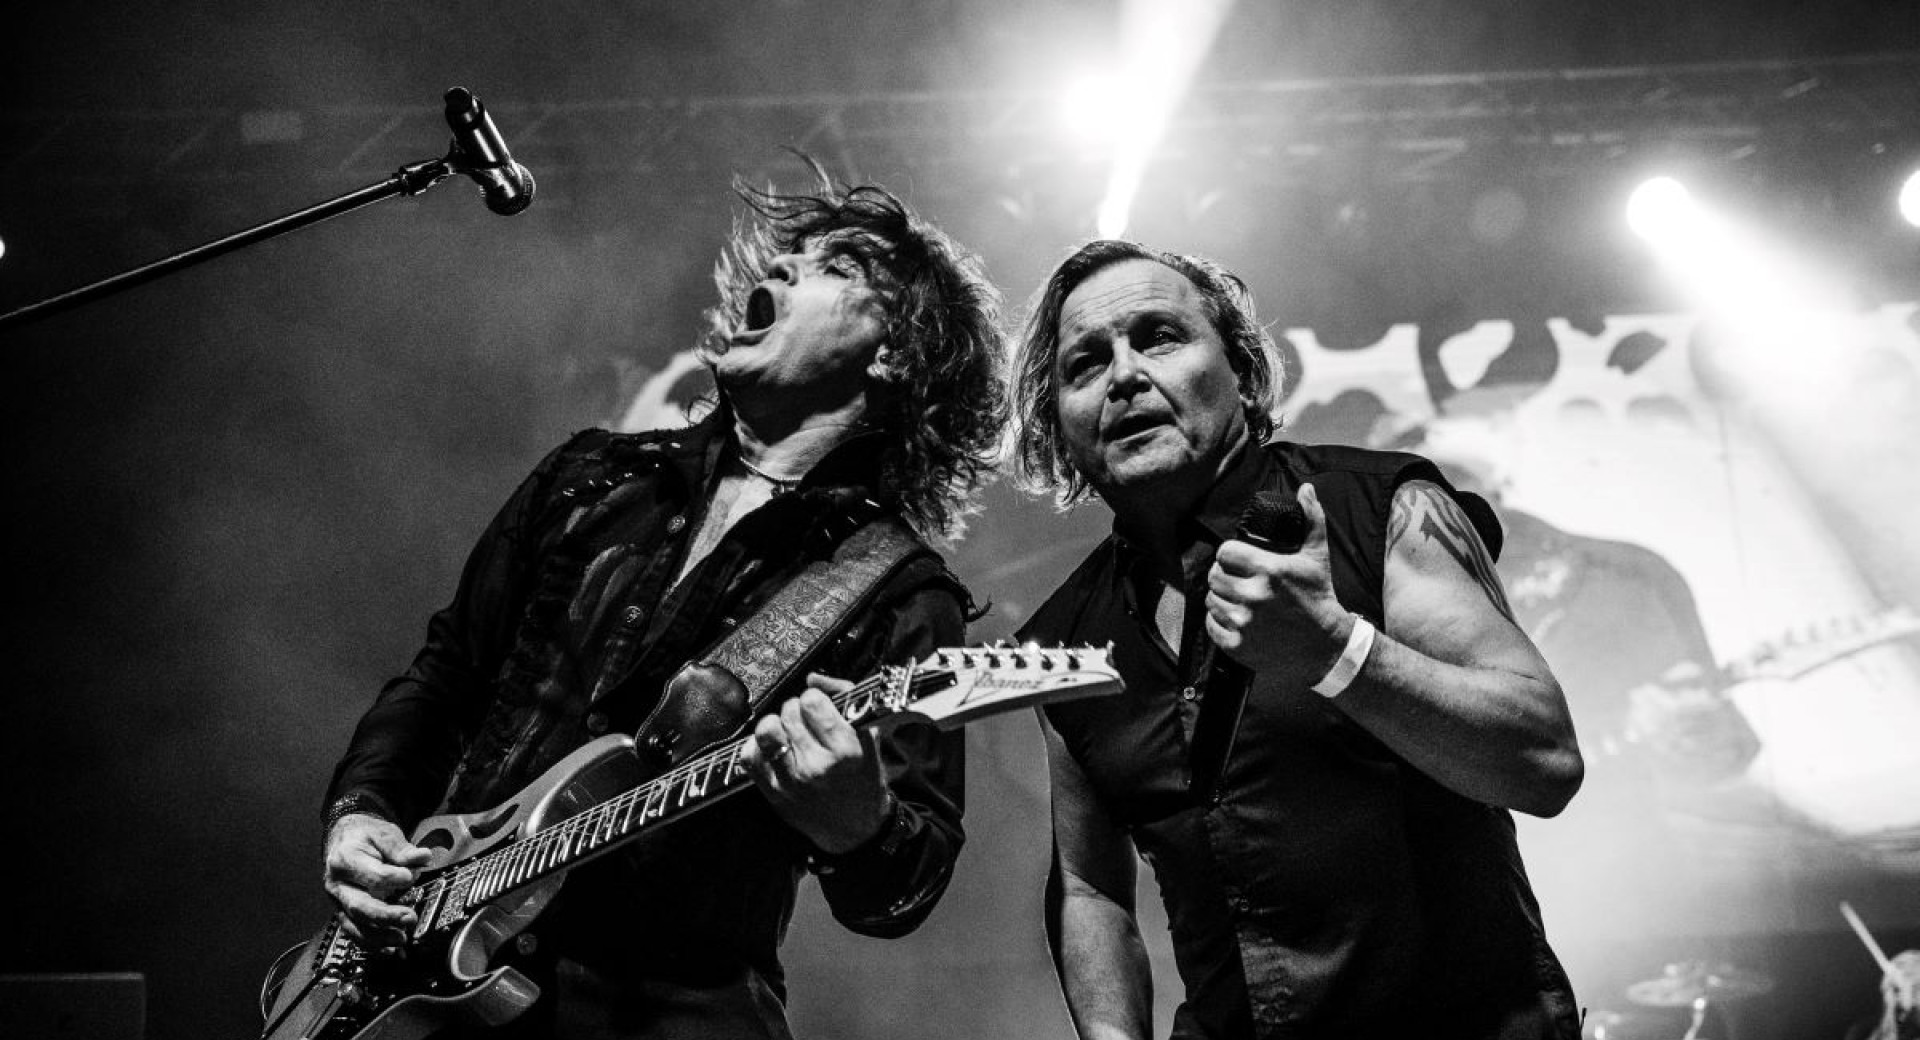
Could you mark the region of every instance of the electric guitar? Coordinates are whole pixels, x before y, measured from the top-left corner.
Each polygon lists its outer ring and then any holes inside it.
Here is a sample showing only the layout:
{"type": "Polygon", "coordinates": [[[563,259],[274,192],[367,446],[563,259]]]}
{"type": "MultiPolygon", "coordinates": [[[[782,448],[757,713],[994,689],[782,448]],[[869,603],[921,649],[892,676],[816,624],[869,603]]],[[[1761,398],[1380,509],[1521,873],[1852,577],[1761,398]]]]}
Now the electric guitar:
{"type": "MultiPolygon", "coordinates": [[[[524,933],[557,894],[568,871],[752,784],[739,758],[749,738],[722,739],[649,778],[631,737],[611,733],[580,747],[508,801],[486,812],[426,818],[410,837],[432,855],[412,886],[394,901],[415,909],[417,922],[400,947],[365,948],[347,935],[338,914],[286,964],[269,973],[264,1040],[415,1040],[447,1026],[498,1026],[517,1018],[541,993],[525,974],[498,959],[513,953],[524,933]]],[[[939,650],[918,664],[887,669],[833,698],[847,720],[879,731],[915,720],[951,730],[984,716],[1057,701],[1117,693],[1123,686],[1105,648],[1053,649],[995,646],[939,650]]]]}

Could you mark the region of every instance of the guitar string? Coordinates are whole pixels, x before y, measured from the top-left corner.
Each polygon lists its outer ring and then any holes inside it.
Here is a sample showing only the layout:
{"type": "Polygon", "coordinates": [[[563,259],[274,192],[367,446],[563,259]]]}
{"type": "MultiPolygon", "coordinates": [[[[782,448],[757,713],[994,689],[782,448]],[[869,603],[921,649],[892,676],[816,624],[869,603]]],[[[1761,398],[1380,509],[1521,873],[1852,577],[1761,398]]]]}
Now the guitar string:
{"type": "MultiPolygon", "coordinates": [[[[734,759],[726,768],[730,779],[739,752],[744,746],[744,740],[696,757],[643,784],[562,823],[502,849],[490,852],[441,876],[417,891],[436,885],[448,890],[460,882],[469,882],[462,903],[469,908],[476,902],[470,897],[488,870],[500,867],[501,876],[514,877],[514,869],[530,858],[537,862],[545,854],[557,852],[566,857],[576,854],[570,843],[594,816],[613,817],[613,807],[629,808],[644,795],[650,800],[654,793],[670,793],[672,788],[701,770],[707,770],[710,783],[712,768],[724,758],[734,759]]],[[[883,690],[890,677],[880,675],[867,678],[833,699],[843,711],[860,698],[883,690]]],[[[909,695],[951,673],[951,669],[932,669],[914,674],[909,681],[909,695]]],[[[496,890],[483,897],[482,901],[500,893],[496,890]]],[[[642,807],[642,822],[649,817],[642,807]]]]}
{"type": "MultiPolygon", "coordinates": [[[[597,829],[600,823],[609,822],[623,810],[631,810],[644,799],[649,804],[655,794],[666,794],[670,799],[672,789],[678,785],[692,791],[691,781],[696,773],[704,770],[710,783],[713,769],[723,759],[733,759],[726,765],[726,775],[730,777],[737,762],[737,755],[745,743],[741,741],[691,759],[638,787],[625,792],[590,810],[506,848],[485,855],[436,880],[455,882],[465,880],[479,881],[492,867],[505,866],[505,876],[512,877],[516,868],[523,864],[530,846],[536,862],[551,852],[570,857],[576,850],[572,843],[590,823],[597,829]]],[[[864,688],[878,681],[877,676],[844,692],[835,701],[843,710],[866,692],[864,688]]],[[[641,818],[644,822],[652,815],[641,805],[641,818]]],[[[483,900],[499,893],[488,891],[483,900]]],[[[469,894],[477,886],[469,886],[469,894]]]]}
{"type": "MultiPolygon", "coordinates": [[[[476,901],[470,898],[485,872],[499,867],[502,876],[514,879],[516,869],[530,860],[539,865],[536,872],[580,851],[573,843],[583,830],[611,824],[619,809],[631,809],[643,796],[650,801],[655,793],[670,796],[674,786],[684,786],[689,793],[693,790],[690,782],[695,774],[704,770],[710,783],[713,769],[723,759],[729,759],[723,781],[730,778],[745,740],[697,757],[582,814],[503,849],[493,851],[434,880],[429,884],[449,888],[464,881],[468,883],[463,904],[469,907],[476,901]]],[[[843,711],[861,697],[880,692],[891,679],[885,674],[869,677],[836,697],[835,702],[843,711]]],[[[914,696],[924,686],[953,673],[951,668],[915,672],[909,677],[908,694],[914,696]]],[[[609,830],[609,834],[630,832],[631,823],[609,830]]],[[[642,825],[652,816],[641,806],[642,825]]],[[[962,653],[962,660],[970,663],[973,655],[962,653]]],[[[1040,650],[1040,657],[1052,656],[1054,652],[1040,650]]],[[[507,887],[522,883],[522,879],[509,881],[507,887]]],[[[483,897],[481,901],[499,894],[496,890],[483,897]]]]}
{"type": "MultiPolygon", "coordinates": [[[[730,780],[745,740],[697,757],[666,773],[539,834],[486,855],[437,879],[415,892],[449,888],[464,883],[459,901],[463,910],[527,881],[517,871],[531,860],[536,874],[605,840],[582,831],[606,829],[606,836],[620,836],[633,831],[631,811],[627,823],[615,825],[616,809],[631,810],[643,795],[650,801],[658,793],[667,801],[676,785],[691,793],[693,775],[704,771],[708,782],[723,759],[729,759],[722,781],[730,780]],[[507,879],[499,889],[480,889],[487,894],[473,898],[483,881],[507,879]],[[583,837],[591,844],[574,844],[583,837]],[[492,877],[482,877],[490,870],[497,871],[492,877]]],[[[843,713],[858,699],[879,692],[892,678],[883,674],[862,681],[834,698],[843,713]]],[[[922,687],[951,675],[954,669],[944,668],[909,673],[907,694],[916,699],[922,687]]],[[[641,826],[654,817],[642,804],[641,826]]],[[[973,655],[962,652],[961,660],[972,667],[973,655]]],[[[1054,651],[1040,651],[1040,658],[1056,655],[1054,651]]],[[[680,799],[682,809],[688,804],[684,795],[680,799]]]]}

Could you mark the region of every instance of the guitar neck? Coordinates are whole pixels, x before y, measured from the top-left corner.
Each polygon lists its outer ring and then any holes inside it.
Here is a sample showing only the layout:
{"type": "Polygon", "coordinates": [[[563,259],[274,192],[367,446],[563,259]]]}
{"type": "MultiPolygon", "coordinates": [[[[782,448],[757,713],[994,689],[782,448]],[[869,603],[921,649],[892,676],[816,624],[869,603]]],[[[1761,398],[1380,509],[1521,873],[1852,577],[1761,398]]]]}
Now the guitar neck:
{"type": "MultiPolygon", "coordinates": [[[[408,893],[427,932],[440,923],[451,926],[499,895],[591,860],[643,835],[658,825],[683,816],[747,787],[750,777],[740,758],[751,737],[731,741],[700,753],[655,778],[555,824],[455,866],[408,893]]],[[[876,675],[832,698],[849,721],[864,722],[874,711],[888,679],[876,675]]],[[[919,673],[909,681],[915,689],[943,681],[940,673],[919,673]]]]}
{"type": "MultiPolygon", "coordinates": [[[[741,738],[703,751],[655,778],[555,824],[520,836],[503,846],[450,866],[406,892],[400,900],[416,909],[420,922],[415,934],[451,928],[497,897],[609,852],[662,823],[676,819],[743,788],[749,778],[740,757],[750,738],[741,738]]],[[[1096,648],[1050,649],[996,645],[991,647],[940,649],[922,663],[887,669],[834,696],[834,704],[851,724],[882,726],[916,718],[949,729],[998,712],[1070,699],[1117,693],[1124,688],[1106,650],[1096,648]]]]}

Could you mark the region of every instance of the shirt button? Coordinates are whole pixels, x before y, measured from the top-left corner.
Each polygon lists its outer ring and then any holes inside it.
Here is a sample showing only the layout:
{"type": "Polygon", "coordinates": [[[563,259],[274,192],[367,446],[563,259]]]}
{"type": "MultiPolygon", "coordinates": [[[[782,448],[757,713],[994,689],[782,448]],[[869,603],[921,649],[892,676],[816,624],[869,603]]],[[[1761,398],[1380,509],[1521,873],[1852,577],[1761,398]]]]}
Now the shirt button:
{"type": "Polygon", "coordinates": [[[687,522],[685,515],[675,515],[667,522],[667,529],[670,534],[676,534],[683,530],[687,522]]]}
{"type": "Polygon", "coordinates": [[[1196,687],[1190,685],[1183,688],[1180,695],[1183,700],[1192,701],[1196,699],[1198,695],[1196,687]]]}
{"type": "Polygon", "coordinates": [[[622,613],[622,623],[629,628],[637,628],[643,623],[646,617],[646,613],[644,609],[637,606],[627,606],[622,613]]]}
{"type": "Polygon", "coordinates": [[[597,736],[605,733],[609,726],[608,717],[603,713],[595,712],[587,715],[585,719],[585,725],[589,732],[597,736]]]}

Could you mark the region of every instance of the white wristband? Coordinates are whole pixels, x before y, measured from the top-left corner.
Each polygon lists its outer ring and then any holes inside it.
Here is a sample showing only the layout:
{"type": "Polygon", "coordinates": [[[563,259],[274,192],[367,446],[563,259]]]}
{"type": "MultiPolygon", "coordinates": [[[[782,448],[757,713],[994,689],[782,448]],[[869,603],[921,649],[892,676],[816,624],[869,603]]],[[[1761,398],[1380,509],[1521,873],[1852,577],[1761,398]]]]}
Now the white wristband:
{"type": "Polygon", "coordinates": [[[1376,628],[1366,619],[1355,613],[1353,626],[1342,653],[1325,676],[1310,687],[1317,693],[1329,699],[1336,697],[1345,690],[1359,673],[1369,655],[1376,636],[1376,628]]]}

